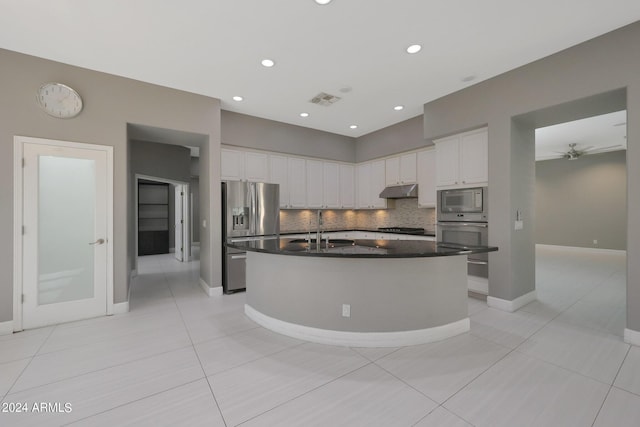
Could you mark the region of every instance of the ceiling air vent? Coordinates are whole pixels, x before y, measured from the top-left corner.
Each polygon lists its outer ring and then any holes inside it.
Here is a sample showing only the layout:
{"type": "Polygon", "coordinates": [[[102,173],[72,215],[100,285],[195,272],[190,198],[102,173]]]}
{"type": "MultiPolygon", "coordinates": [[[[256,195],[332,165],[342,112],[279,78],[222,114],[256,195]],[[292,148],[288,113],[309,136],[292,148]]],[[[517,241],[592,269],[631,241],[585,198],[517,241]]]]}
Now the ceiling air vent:
{"type": "Polygon", "coordinates": [[[322,92],[317,95],[313,97],[310,101],[312,103],[323,106],[330,106],[341,99],[340,97],[322,92]]]}

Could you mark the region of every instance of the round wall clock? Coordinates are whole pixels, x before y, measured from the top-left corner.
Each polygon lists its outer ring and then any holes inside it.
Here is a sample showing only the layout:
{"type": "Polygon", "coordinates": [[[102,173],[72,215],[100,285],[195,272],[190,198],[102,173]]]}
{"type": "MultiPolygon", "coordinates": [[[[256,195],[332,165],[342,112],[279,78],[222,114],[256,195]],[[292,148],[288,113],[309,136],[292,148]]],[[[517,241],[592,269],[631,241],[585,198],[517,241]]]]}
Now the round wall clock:
{"type": "Polygon", "coordinates": [[[75,90],[70,87],[60,83],[51,82],[43,85],[38,91],[37,100],[40,107],[48,114],[57,118],[72,118],[78,115],[81,111],[83,107],[83,103],[81,97],[75,90]]]}

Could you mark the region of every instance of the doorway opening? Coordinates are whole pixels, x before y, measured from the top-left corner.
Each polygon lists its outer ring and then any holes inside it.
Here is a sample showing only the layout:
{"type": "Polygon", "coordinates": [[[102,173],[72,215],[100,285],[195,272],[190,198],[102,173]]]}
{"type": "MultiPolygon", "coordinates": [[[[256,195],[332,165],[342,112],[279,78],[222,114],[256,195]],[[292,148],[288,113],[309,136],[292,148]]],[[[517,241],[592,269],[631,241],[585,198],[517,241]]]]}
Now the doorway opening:
{"type": "Polygon", "coordinates": [[[537,300],[524,310],[543,312],[561,324],[594,329],[622,338],[626,321],[626,161],[625,157],[626,139],[626,89],[619,89],[513,117],[513,126],[515,130],[512,142],[515,148],[526,154],[521,165],[532,173],[529,183],[530,195],[525,197],[534,220],[530,231],[534,245],[532,252],[537,300]]]}
{"type": "Polygon", "coordinates": [[[173,253],[177,261],[184,262],[189,262],[191,258],[191,237],[189,183],[136,174],[136,186],[137,228],[136,232],[137,242],[136,246],[137,256],[153,255],[173,253]]]}
{"type": "MultiPolygon", "coordinates": [[[[145,282],[146,278],[138,277],[141,273],[139,256],[144,258],[143,253],[154,254],[163,253],[160,263],[170,263],[180,271],[188,269],[195,284],[209,294],[210,265],[200,263],[201,254],[208,258],[210,233],[207,227],[210,211],[208,204],[210,199],[208,184],[199,185],[200,168],[199,155],[209,156],[209,139],[206,135],[128,123],[129,179],[129,233],[128,237],[130,257],[131,284],[145,282]],[[140,198],[139,190],[146,185],[159,199],[145,199],[146,195],[140,198]]],[[[162,290],[151,287],[149,291],[160,296],[162,290]]],[[[205,161],[202,172],[207,176],[209,172],[205,161]]]]}

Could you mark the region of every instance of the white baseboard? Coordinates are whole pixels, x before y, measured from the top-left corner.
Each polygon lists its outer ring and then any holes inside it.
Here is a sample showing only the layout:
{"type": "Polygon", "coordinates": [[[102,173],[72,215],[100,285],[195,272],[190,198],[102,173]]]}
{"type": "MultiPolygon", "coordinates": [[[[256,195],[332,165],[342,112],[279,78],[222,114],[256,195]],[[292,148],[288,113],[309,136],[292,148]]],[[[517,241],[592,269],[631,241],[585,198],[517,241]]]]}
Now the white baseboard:
{"type": "Polygon", "coordinates": [[[504,311],[510,312],[514,312],[533,301],[537,299],[535,290],[510,301],[490,296],[487,297],[487,305],[494,308],[504,311]]]}
{"type": "Polygon", "coordinates": [[[223,292],[223,291],[222,287],[215,287],[213,288],[209,287],[207,283],[201,278],[200,277],[199,282],[199,283],[201,287],[206,294],[211,297],[216,296],[222,296],[223,292]]]}
{"type": "Polygon", "coordinates": [[[598,253],[606,253],[615,254],[613,253],[622,254],[626,254],[626,250],[622,250],[599,248],[592,248],[580,247],[566,246],[554,245],[540,244],[536,244],[536,247],[552,249],[565,250],[585,252],[589,252],[597,254],[598,253]]]}
{"type": "Polygon", "coordinates": [[[262,313],[245,304],[245,314],[251,319],[260,325],[275,332],[298,339],[322,344],[355,347],[397,347],[421,344],[437,341],[464,333],[470,330],[470,319],[466,318],[448,324],[426,329],[418,330],[391,332],[354,332],[327,330],[294,324],[273,318],[262,313]]]}
{"type": "Polygon", "coordinates": [[[0,336],[3,335],[9,335],[13,333],[13,321],[6,321],[4,322],[0,322],[0,336]]]}
{"type": "Polygon", "coordinates": [[[640,331],[630,330],[632,329],[625,328],[624,333],[624,342],[637,346],[640,346],[640,331]]]}
{"type": "Polygon", "coordinates": [[[114,315],[126,313],[130,311],[129,308],[129,303],[130,302],[126,301],[125,302],[113,304],[113,313],[114,315]]]}

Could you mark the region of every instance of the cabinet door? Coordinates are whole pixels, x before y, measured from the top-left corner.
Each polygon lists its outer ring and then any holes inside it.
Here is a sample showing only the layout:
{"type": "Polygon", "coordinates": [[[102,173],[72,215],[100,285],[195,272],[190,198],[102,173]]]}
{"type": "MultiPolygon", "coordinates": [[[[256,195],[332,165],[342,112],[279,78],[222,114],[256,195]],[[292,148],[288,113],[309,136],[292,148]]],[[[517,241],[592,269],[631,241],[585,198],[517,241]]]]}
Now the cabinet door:
{"type": "Polygon", "coordinates": [[[370,191],[371,191],[370,196],[372,207],[377,208],[387,208],[387,200],[379,197],[380,191],[381,193],[385,186],[385,163],[384,159],[379,161],[375,161],[371,163],[371,171],[370,180],[371,184],[370,191]]]}
{"type": "Polygon", "coordinates": [[[332,162],[323,162],[323,206],[326,208],[340,208],[340,200],[339,196],[340,192],[339,169],[339,164],[332,162]]]}
{"type": "Polygon", "coordinates": [[[366,163],[364,164],[358,164],[356,169],[357,171],[357,200],[356,207],[362,209],[371,208],[370,193],[371,195],[371,184],[370,180],[371,170],[371,163],[366,163]]]}
{"type": "Polygon", "coordinates": [[[239,181],[244,179],[244,152],[239,150],[221,149],[221,180],[230,180],[239,181]]]}
{"type": "Polygon", "coordinates": [[[245,179],[254,182],[266,182],[268,179],[268,166],[267,155],[263,153],[249,152],[245,152],[244,158],[245,172],[245,179]]]}
{"type": "Polygon", "coordinates": [[[486,183],[488,180],[488,133],[486,129],[462,136],[460,140],[460,180],[462,185],[486,183]]]}
{"type": "Polygon", "coordinates": [[[385,160],[385,182],[386,186],[391,186],[400,184],[400,157],[393,157],[385,160]]]}
{"type": "Polygon", "coordinates": [[[310,208],[323,208],[323,162],[314,160],[306,160],[306,175],[307,179],[306,186],[306,205],[310,208]]]}
{"type": "Polygon", "coordinates": [[[351,165],[340,164],[339,169],[339,200],[341,208],[349,209],[355,207],[355,167],[351,165]]]}
{"type": "Polygon", "coordinates": [[[401,184],[411,184],[417,182],[417,164],[416,153],[403,154],[399,159],[400,163],[399,172],[399,180],[401,184]]]}
{"type": "Polygon", "coordinates": [[[306,208],[306,167],[304,159],[296,158],[288,158],[288,173],[289,195],[289,206],[292,208],[306,208]]]}
{"type": "Polygon", "coordinates": [[[288,168],[288,161],[287,157],[275,155],[269,155],[269,178],[268,182],[272,183],[279,184],[280,202],[280,208],[288,208],[289,206],[288,168]]]}
{"type": "Polygon", "coordinates": [[[421,207],[436,207],[436,173],[435,150],[431,149],[422,151],[417,154],[417,168],[418,190],[418,205],[421,207]]]}
{"type": "Polygon", "coordinates": [[[459,182],[459,137],[453,137],[433,142],[435,142],[436,149],[436,160],[437,168],[436,172],[437,180],[436,179],[437,186],[448,186],[457,185],[459,182]]]}

